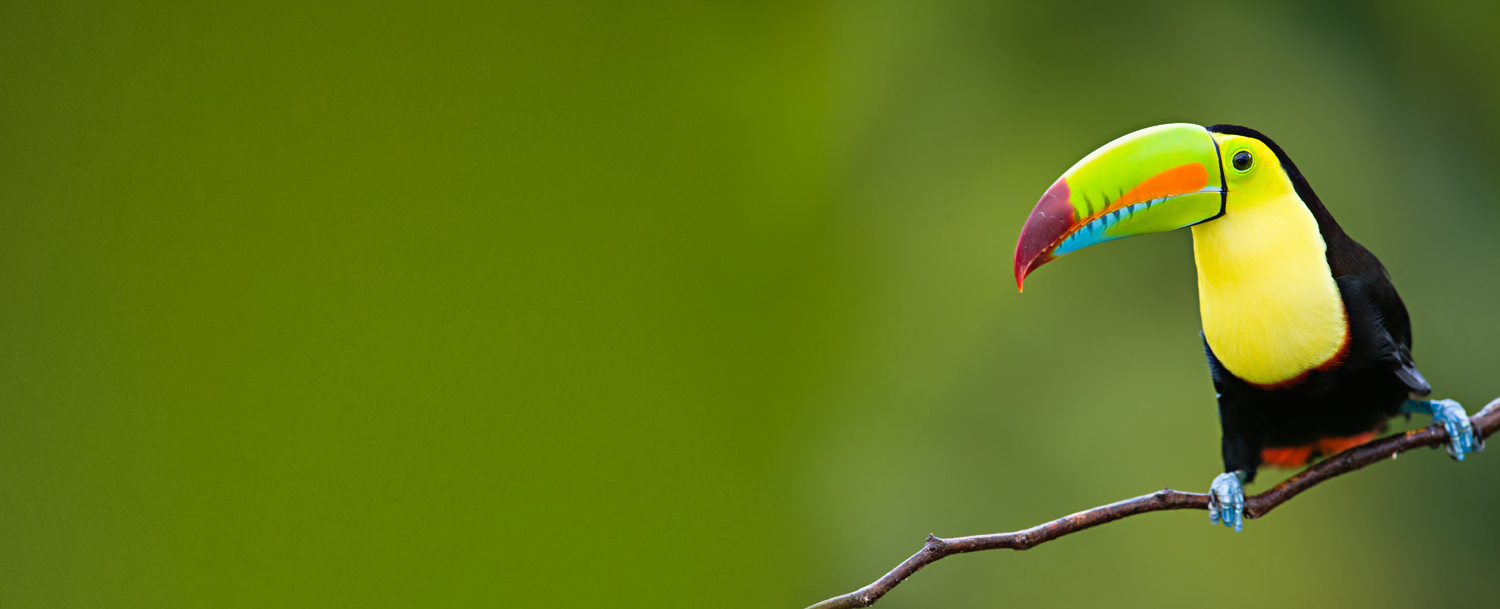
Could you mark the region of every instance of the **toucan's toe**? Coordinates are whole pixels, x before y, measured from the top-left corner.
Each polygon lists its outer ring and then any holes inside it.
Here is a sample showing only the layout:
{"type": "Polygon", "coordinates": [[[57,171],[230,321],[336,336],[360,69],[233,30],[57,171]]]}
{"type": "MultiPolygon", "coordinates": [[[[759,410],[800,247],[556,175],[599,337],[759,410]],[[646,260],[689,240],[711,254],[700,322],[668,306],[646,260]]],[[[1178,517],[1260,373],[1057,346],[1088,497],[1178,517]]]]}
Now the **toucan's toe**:
{"type": "Polygon", "coordinates": [[[1221,523],[1237,532],[1242,531],[1244,506],[1245,498],[1239,472],[1222,473],[1214,479],[1211,485],[1209,510],[1211,523],[1216,524],[1221,523]]]}
{"type": "Polygon", "coordinates": [[[1467,453],[1474,453],[1483,449],[1483,442],[1472,426],[1466,412],[1460,404],[1453,400],[1446,399],[1431,401],[1433,425],[1441,425],[1450,437],[1446,448],[1449,455],[1459,461],[1463,461],[1467,453]]]}

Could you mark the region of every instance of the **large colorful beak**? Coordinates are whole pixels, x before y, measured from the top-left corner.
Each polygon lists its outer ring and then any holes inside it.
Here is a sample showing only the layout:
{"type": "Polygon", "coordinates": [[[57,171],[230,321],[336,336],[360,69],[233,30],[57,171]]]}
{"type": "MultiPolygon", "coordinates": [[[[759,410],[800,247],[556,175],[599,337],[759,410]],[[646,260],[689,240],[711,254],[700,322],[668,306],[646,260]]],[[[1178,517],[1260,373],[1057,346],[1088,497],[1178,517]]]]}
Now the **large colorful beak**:
{"type": "Polygon", "coordinates": [[[1218,217],[1223,212],[1227,194],[1222,176],[1221,157],[1211,133],[1202,126],[1178,123],[1150,127],[1118,138],[1080,160],[1046,191],[1030,215],[1021,232],[1015,255],[1015,272],[1019,290],[1027,275],[1048,261],[1095,244],[1131,236],[1174,230],[1218,217]]]}

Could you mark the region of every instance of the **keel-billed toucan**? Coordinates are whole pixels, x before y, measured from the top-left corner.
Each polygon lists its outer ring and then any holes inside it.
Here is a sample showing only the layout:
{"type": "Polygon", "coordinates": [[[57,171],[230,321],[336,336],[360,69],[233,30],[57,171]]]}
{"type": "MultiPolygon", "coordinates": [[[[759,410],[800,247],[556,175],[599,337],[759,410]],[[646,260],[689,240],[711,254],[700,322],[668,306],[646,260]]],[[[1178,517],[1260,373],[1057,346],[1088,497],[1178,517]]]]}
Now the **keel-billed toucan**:
{"type": "Polygon", "coordinates": [[[1258,131],[1231,125],[1168,124],[1142,129],[1108,143],[1076,163],[1043,194],[1022,229],[1014,258],[1018,289],[1028,274],[1055,258],[1098,243],[1131,236],[1192,227],[1204,345],[1218,399],[1224,472],[1211,483],[1211,520],[1241,530],[1244,487],[1261,465],[1293,467],[1365,442],[1380,432],[1389,418],[1403,412],[1427,413],[1452,435],[1447,451],[1457,459],[1483,447],[1461,406],[1450,400],[1426,401],[1430,388],[1411,358],[1412,339],[1407,311],[1378,259],[1343,231],[1281,148],[1258,131]]]}

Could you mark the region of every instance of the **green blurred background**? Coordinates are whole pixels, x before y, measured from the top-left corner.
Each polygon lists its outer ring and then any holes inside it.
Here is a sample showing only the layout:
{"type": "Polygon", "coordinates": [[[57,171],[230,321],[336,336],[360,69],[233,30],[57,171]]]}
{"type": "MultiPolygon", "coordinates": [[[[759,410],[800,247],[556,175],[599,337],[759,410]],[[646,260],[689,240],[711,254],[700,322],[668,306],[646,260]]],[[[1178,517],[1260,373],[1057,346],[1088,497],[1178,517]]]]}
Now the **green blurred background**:
{"type": "MultiPolygon", "coordinates": [[[[800,607],[869,583],[919,547],[923,536],[1002,532],[1163,487],[1202,491],[1220,467],[1214,397],[1201,352],[1189,234],[1182,232],[1107,245],[1047,267],[1016,294],[1009,264],[1018,230],[1040,193],[1076,159],[1122,133],[1161,122],[1240,123],[1267,132],[1288,150],[1345,227],[1386,262],[1414,317],[1417,359],[1439,393],[1476,409],[1500,393],[1500,204],[1500,17],[1488,3],[900,2],[441,4],[7,2],[0,6],[0,607],[800,607]]],[[[1458,464],[1424,451],[1317,488],[1234,536],[1195,511],[1138,517],[1029,551],[959,556],[924,571],[882,601],[881,607],[1059,607],[1211,602],[1217,607],[1486,606],[1500,561],[1500,453],[1458,464]]]]}

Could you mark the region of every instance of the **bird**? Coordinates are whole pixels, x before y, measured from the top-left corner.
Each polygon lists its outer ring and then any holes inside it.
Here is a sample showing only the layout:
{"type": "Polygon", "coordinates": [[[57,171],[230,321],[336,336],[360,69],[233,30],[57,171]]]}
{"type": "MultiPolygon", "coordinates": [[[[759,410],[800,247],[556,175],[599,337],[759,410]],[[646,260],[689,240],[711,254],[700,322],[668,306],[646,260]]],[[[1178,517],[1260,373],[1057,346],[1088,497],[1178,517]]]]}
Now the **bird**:
{"type": "Polygon", "coordinates": [[[1210,522],[1242,531],[1245,487],[1262,466],[1294,468],[1372,440],[1399,414],[1424,413],[1450,434],[1447,452],[1456,460],[1483,449],[1483,436],[1475,433],[1461,404],[1452,400],[1430,400],[1431,388],[1413,361],[1411,325],[1407,310],[1381,261],[1342,229],[1284,150],[1261,132],[1243,126],[1172,123],[1145,128],[1117,138],[1079,160],[1044,192],[1020,231],[1014,261],[1018,291],[1035,269],[1063,255],[1120,238],[1191,228],[1204,348],[1217,398],[1224,470],[1210,482],[1210,522]]]}

